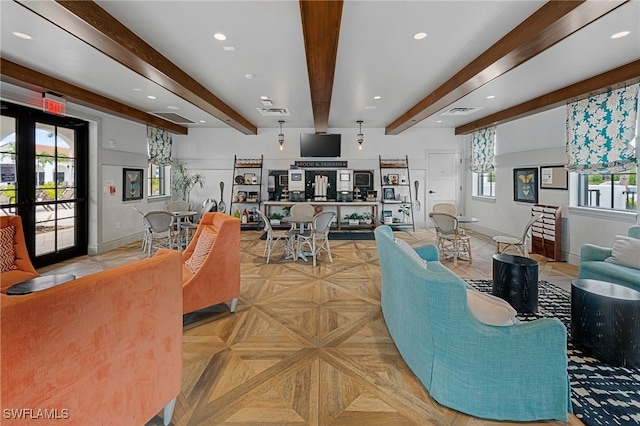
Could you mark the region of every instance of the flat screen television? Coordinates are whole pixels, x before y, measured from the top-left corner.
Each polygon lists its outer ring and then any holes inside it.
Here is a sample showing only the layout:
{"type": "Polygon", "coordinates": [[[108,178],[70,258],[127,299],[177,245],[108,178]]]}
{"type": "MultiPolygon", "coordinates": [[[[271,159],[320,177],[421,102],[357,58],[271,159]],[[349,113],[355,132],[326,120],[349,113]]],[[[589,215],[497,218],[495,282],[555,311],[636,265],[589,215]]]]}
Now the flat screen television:
{"type": "Polygon", "coordinates": [[[341,153],[341,134],[300,134],[300,157],[339,157],[341,153]]]}

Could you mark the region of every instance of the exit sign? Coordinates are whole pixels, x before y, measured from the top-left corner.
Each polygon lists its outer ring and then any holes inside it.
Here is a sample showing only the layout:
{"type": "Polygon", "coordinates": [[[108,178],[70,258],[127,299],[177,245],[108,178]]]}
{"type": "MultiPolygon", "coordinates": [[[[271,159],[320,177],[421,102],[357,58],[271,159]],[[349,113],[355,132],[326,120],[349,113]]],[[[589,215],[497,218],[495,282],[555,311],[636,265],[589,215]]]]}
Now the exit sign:
{"type": "Polygon", "coordinates": [[[57,96],[47,93],[43,93],[43,111],[49,113],[62,116],[66,116],[66,100],[62,97],[57,96]]]}

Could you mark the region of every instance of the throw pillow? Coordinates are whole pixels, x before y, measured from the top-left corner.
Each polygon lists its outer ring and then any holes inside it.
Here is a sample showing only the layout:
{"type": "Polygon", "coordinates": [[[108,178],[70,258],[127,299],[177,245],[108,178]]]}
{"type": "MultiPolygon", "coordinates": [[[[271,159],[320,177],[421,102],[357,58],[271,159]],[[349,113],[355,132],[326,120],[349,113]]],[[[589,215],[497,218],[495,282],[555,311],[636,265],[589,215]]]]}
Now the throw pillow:
{"type": "Polygon", "coordinates": [[[15,226],[8,226],[0,229],[0,272],[17,269],[15,262],[14,242],[15,230],[15,226]]]}
{"type": "Polygon", "coordinates": [[[396,244],[404,251],[415,261],[421,266],[425,269],[427,269],[427,261],[422,258],[419,255],[407,242],[399,238],[395,238],[396,244]]]}
{"type": "Polygon", "coordinates": [[[185,265],[190,272],[195,274],[199,270],[210,251],[215,241],[217,234],[207,227],[204,228],[199,237],[191,257],[185,262],[185,265]]]}
{"type": "Polygon", "coordinates": [[[481,322],[488,325],[499,326],[508,326],[519,323],[515,317],[517,313],[515,309],[507,302],[495,296],[467,288],[467,304],[472,314],[481,322]]]}
{"type": "Polygon", "coordinates": [[[617,235],[612,249],[612,256],[604,260],[611,263],[612,263],[637,269],[640,269],[640,240],[632,237],[617,235]]]}

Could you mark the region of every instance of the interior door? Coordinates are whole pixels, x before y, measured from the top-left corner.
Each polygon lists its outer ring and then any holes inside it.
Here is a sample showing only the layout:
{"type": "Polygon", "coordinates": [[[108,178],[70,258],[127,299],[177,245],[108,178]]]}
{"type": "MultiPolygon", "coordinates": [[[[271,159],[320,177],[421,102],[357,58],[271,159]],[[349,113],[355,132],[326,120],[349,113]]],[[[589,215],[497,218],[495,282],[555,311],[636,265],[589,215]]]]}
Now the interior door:
{"type": "MultiPolygon", "coordinates": [[[[447,152],[427,153],[428,159],[426,199],[427,212],[431,212],[434,204],[439,203],[450,203],[455,204],[459,212],[460,210],[460,196],[461,192],[459,175],[460,171],[460,154],[456,151],[451,152],[447,152]]],[[[426,223],[431,226],[430,221],[426,223]]]]}

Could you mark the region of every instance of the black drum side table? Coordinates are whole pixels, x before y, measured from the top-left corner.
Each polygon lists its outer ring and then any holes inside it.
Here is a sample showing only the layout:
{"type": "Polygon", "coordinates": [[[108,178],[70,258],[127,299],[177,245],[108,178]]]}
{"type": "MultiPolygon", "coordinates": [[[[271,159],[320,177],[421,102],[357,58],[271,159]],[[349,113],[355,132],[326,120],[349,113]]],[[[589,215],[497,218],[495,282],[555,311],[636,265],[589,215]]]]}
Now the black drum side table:
{"type": "Polygon", "coordinates": [[[622,285],[589,279],[580,279],[572,281],[571,294],[571,341],[586,354],[594,357],[607,364],[632,368],[640,368],[640,292],[622,285]]]}
{"type": "Polygon", "coordinates": [[[501,298],[511,304],[514,309],[519,313],[535,313],[538,309],[538,262],[533,259],[516,255],[504,254],[495,254],[493,257],[493,281],[492,294],[501,298]]]}
{"type": "Polygon", "coordinates": [[[24,295],[43,290],[68,282],[74,280],[75,276],[71,274],[56,274],[52,275],[45,275],[30,279],[14,285],[7,289],[7,295],[24,295]]]}

